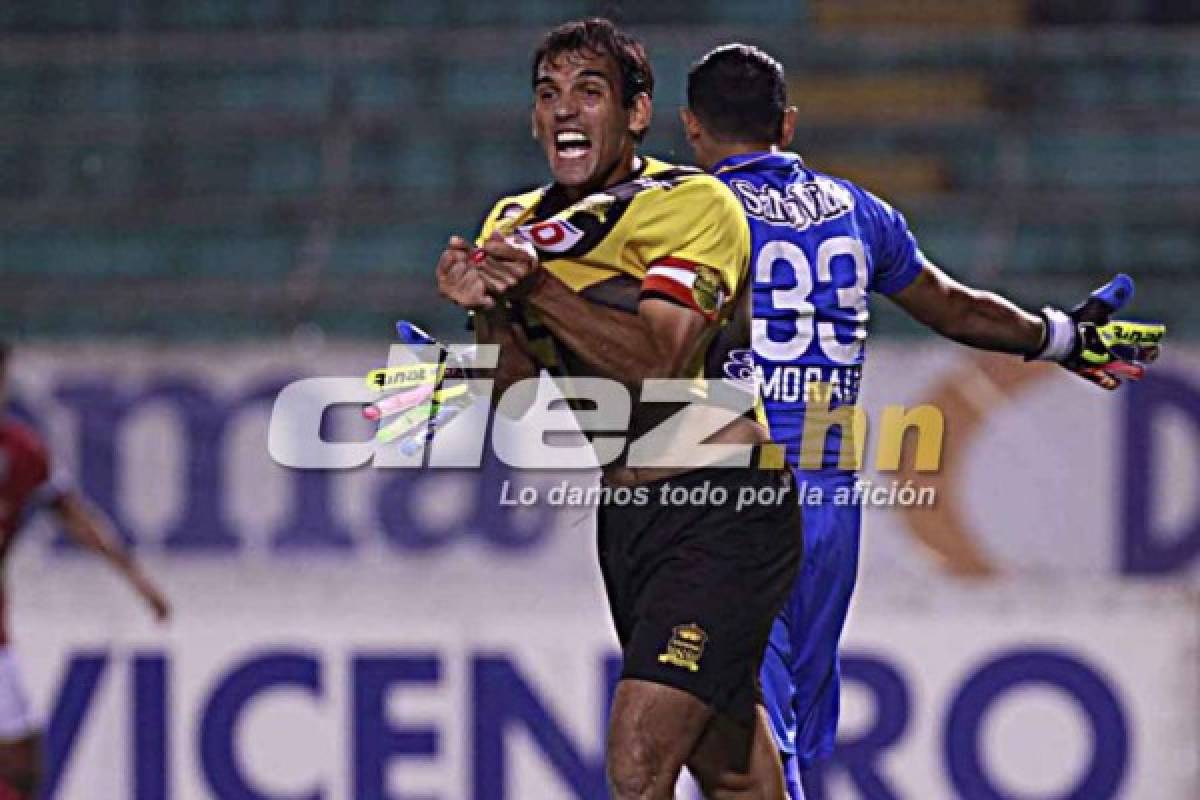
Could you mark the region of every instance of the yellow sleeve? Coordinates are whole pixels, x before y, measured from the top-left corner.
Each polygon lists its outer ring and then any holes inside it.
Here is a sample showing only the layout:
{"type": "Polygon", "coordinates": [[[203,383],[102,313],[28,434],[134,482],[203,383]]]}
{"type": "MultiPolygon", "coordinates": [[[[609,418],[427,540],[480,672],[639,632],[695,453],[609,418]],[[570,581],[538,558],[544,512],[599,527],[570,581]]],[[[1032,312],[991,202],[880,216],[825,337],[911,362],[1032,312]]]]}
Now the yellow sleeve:
{"type": "Polygon", "coordinates": [[[747,277],[751,243],[749,227],[740,203],[725,185],[711,176],[695,176],[668,190],[648,194],[642,223],[629,242],[647,272],[643,284],[643,292],[655,294],[712,315],[724,301],[734,296],[747,277]],[[706,294],[715,283],[717,296],[711,297],[706,294]],[[697,274],[695,279],[687,275],[688,271],[697,274]]]}

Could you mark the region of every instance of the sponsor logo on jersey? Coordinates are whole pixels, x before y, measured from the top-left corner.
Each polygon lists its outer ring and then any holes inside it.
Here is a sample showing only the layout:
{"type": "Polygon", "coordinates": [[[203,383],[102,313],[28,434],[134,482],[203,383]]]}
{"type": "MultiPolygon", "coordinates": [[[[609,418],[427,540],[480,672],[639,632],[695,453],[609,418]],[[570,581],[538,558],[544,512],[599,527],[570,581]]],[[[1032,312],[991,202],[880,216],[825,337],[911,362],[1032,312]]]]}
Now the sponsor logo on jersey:
{"type": "Polygon", "coordinates": [[[700,668],[699,663],[708,639],[706,632],[693,622],[673,628],[672,635],[666,646],[665,652],[658,656],[658,662],[680,667],[696,673],[700,668]]]}
{"type": "Polygon", "coordinates": [[[555,219],[521,227],[521,233],[533,243],[538,249],[546,252],[557,253],[567,252],[577,244],[584,236],[583,231],[567,221],[555,219]]]}
{"type": "Polygon", "coordinates": [[[727,381],[731,382],[748,391],[757,391],[758,386],[753,351],[749,348],[737,348],[729,351],[723,369],[727,381]]]}
{"type": "Polygon", "coordinates": [[[731,180],[730,185],[737,194],[748,216],[775,225],[785,225],[801,231],[849,213],[854,207],[853,197],[845,187],[825,177],[817,177],[812,181],[801,183],[791,183],[782,189],[769,185],[757,186],[749,181],[738,179],[731,180]]]}

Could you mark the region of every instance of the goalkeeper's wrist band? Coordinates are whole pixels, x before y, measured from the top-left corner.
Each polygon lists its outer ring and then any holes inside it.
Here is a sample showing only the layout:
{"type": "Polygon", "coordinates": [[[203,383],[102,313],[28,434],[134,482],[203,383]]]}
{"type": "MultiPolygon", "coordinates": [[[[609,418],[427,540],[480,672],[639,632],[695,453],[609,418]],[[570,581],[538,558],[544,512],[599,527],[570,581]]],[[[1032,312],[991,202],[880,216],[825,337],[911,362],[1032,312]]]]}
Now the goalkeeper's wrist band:
{"type": "Polygon", "coordinates": [[[1076,323],[1071,317],[1061,310],[1053,307],[1044,307],[1040,313],[1046,327],[1045,337],[1041,349],[1031,357],[1035,360],[1041,360],[1057,362],[1063,362],[1071,355],[1075,347],[1078,335],[1076,323]]]}

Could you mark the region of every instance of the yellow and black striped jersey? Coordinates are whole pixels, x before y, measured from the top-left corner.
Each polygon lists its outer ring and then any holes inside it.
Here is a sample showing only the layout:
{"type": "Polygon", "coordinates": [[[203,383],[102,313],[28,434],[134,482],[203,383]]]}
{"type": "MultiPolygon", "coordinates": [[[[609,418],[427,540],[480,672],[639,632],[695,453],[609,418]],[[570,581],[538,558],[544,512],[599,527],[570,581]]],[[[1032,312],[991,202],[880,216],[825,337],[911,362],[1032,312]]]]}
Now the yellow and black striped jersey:
{"type": "MultiPolygon", "coordinates": [[[[711,321],[686,368],[685,376],[697,380],[697,389],[713,380],[729,381],[752,391],[753,373],[750,345],[749,273],[750,233],[741,205],[727,187],[702,171],[643,157],[639,167],[628,180],[569,204],[556,185],[500,199],[485,220],[478,241],[479,245],[496,231],[532,242],[542,265],[574,291],[594,302],[635,314],[643,298],[659,297],[702,313],[711,321]]],[[[579,363],[541,322],[534,310],[514,303],[514,314],[525,330],[533,354],[543,368],[556,375],[583,374],[579,363]]]]}

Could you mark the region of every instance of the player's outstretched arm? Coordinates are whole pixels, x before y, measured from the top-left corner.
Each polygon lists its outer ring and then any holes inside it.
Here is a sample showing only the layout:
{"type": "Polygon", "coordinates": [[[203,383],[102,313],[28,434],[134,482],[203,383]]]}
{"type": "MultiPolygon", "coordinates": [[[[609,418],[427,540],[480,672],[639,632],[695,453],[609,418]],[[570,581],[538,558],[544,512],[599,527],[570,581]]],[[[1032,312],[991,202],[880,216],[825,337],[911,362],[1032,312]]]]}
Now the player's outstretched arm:
{"type": "Polygon", "coordinates": [[[78,491],[70,490],[61,495],[52,507],[69,536],[79,544],[101,556],[123,575],[151,610],[158,621],[164,621],[169,617],[170,607],[166,598],[154,583],[145,575],[136,561],[119,545],[111,522],[104,513],[86,500],[78,491]]]}
{"type": "Polygon", "coordinates": [[[634,386],[648,379],[679,377],[701,333],[708,323],[702,314],[659,299],[643,299],[636,314],[599,305],[585,299],[540,265],[532,249],[515,246],[496,236],[484,243],[483,252],[487,255],[480,265],[490,292],[519,299],[536,310],[544,323],[562,343],[598,375],[634,386]]]}
{"type": "Polygon", "coordinates": [[[915,319],[942,335],[971,347],[1020,355],[1033,355],[1041,346],[1045,336],[1045,324],[1039,316],[1025,311],[998,294],[968,287],[953,279],[936,266],[927,263],[913,282],[889,297],[915,319]]]}
{"type": "Polygon", "coordinates": [[[1047,306],[1036,316],[1022,310],[1001,296],[967,287],[955,281],[927,262],[917,279],[891,297],[913,317],[949,338],[979,348],[1024,355],[1027,359],[1052,361],[1106,390],[1117,389],[1123,379],[1138,380],[1144,375],[1144,365],[1156,359],[1166,326],[1156,323],[1139,323],[1110,319],[1133,297],[1134,285],[1130,277],[1121,273],[1070,311],[1047,306]]]}

